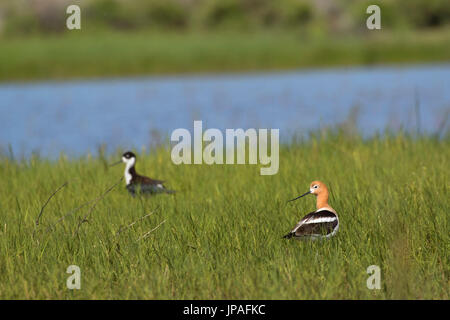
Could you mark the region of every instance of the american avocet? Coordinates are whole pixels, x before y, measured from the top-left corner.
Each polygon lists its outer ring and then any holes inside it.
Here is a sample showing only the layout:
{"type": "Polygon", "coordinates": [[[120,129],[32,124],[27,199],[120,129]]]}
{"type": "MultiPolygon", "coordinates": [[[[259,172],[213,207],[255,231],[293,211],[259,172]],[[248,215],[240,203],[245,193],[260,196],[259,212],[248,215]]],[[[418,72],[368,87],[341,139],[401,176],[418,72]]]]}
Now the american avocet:
{"type": "Polygon", "coordinates": [[[339,227],[339,220],[336,212],[333,208],[329,206],[328,201],[329,194],[326,185],[319,181],[313,181],[310,186],[310,190],[304,194],[287,202],[296,200],[309,194],[313,194],[317,197],[316,206],[317,210],[308,214],[300,220],[300,221],[291,232],[284,236],[284,238],[293,238],[300,239],[309,238],[313,239],[322,238],[328,238],[335,235],[339,227]]]}
{"type": "Polygon", "coordinates": [[[153,194],[160,193],[175,193],[175,191],[166,189],[163,185],[164,181],[151,179],[151,178],[139,175],[135,170],[136,156],[134,153],[128,151],[123,154],[121,160],[111,165],[116,165],[122,162],[126,164],[124,175],[125,175],[126,187],[130,194],[134,196],[139,189],[141,193],[153,194]]]}

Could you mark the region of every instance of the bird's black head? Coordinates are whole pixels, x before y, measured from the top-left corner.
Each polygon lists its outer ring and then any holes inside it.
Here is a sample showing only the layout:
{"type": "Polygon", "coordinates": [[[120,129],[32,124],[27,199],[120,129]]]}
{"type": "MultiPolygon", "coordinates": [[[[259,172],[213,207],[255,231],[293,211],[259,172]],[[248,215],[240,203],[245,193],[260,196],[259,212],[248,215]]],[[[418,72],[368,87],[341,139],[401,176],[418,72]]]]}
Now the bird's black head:
{"type": "Polygon", "coordinates": [[[115,163],[111,164],[111,166],[114,166],[119,164],[123,162],[124,163],[125,163],[130,167],[134,166],[134,165],[136,161],[136,156],[133,152],[127,151],[129,152],[125,152],[122,156],[122,159],[119,161],[115,163]]]}
{"type": "Polygon", "coordinates": [[[121,156],[126,159],[136,158],[136,156],[133,152],[127,151],[129,152],[126,152],[121,156]]]}

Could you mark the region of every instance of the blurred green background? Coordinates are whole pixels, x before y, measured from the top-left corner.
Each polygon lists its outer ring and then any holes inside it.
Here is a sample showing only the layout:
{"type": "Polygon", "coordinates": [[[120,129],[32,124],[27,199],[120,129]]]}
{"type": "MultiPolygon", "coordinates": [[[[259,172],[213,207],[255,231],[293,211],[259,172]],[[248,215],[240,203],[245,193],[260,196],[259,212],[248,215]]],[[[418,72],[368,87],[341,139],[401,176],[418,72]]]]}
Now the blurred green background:
{"type": "Polygon", "coordinates": [[[131,75],[138,74],[216,71],[286,69],[315,66],[411,62],[448,61],[450,57],[450,0],[385,0],[381,1],[337,0],[152,0],[145,1],[133,0],[3,0],[0,5],[0,80],[131,75]],[[70,31],[66,27],[66,7],[75,3],[81,7],[81,30],[70,31]],[[367,7],[371,4],[380,5],[382,30],[370,30],[366,29],[367,7]]]}
{"type": "Polygon", "coordinates": [[[383,27],[389,29],[421,29],[445,27],[450,21],[450,2],[446,0],[389,0],[379,1],[343,0],[339,1],[325,0],[190,0],[85,0],[81,1],[71,0],[8,0],[1,3],[2,34],[6,36],[68,32],[65,28],[65,8],[72,3],[82,7],[84,31],[91,31],[100,29],[126,31],[146,30],[151,29],[188,31],[193,30],[229,29],[250,30],[284,29],[289,32],[295,29],[310,35],[368,32],[364,23],[367,17],[365,10],[370,4],[377,4],[381,7],[383,27]]]}

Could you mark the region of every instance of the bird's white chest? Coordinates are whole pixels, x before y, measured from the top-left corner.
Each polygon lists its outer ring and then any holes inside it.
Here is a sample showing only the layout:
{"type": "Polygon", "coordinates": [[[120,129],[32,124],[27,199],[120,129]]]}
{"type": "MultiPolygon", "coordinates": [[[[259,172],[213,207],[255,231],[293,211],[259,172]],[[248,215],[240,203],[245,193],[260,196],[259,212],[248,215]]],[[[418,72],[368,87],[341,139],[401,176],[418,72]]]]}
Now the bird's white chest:
{"type": "Polygon", "coordinates": [[[125,180],[127,185],[130,184],[132,179],[132,175],[130,174],[128,170],[125,170],[125,180]]]}
{"type": "Polygon", "coordinates": [[[134,163],[127,163],[124,174],[126,183],[128,185],[130,184],[132,179],[132,174],[131,176],[130,170],[132,167],[134,163]]]}

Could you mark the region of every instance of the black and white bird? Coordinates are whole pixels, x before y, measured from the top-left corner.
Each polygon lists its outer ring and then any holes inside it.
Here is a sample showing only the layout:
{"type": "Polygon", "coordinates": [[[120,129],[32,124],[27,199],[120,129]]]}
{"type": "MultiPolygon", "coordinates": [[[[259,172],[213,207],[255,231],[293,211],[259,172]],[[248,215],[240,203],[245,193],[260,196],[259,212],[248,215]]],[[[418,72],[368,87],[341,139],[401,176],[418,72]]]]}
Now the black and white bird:
{"type": "Polygon", "coordinates": [[[313,181],[310,186],[310,190],[304,194],[287,202],[296,200],[309,194],[314,194],[317,198],[316,206],[317,210],[304,216],[291,232],[284,236],[284,238],[307,239],[329,238],[335,235],[339,227],[339,220],[336,212],[328,203],[329,192],[325,184],[319,181],[313,181]]]}
{"type": "Polygon", "coordinates": [[[135,167],[136,161],[136,155],[132,152],[128,151],[123,154],[121,160],[111,165],[116,165],[122,162],[126,163],[125,169],[124,176],[125,174],[126,187],[129,192],[132,196],[135,196],[137,192],[148,194],[168,193],[169,194],[175,193],[175,191],[166,189],[163,185],[164,181],[152,179],[148,177],[139,175],[136,171],[135,167]]]}

